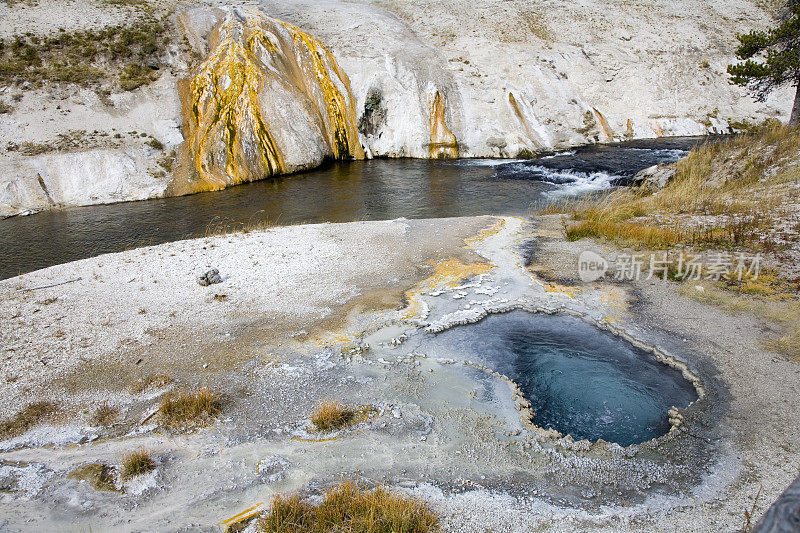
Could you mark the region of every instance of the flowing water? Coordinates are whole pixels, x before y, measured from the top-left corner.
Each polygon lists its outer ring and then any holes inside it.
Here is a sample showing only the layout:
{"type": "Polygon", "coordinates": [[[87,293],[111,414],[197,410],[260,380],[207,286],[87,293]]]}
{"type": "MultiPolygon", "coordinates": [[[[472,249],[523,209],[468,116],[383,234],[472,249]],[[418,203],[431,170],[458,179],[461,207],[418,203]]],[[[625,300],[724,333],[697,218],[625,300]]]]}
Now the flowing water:
{"type": "Polygon", "coordinates": [[[315,171],[242,185],[219,191],[180,197],[49,211],[29,216],[0,220],[0,279],[52,265],[141,246],[203,236],[210,232],[231,231],[264,223],[282,225],[305,223],[392,219],[400,217],[429,218],[486,215],[526,215],[552,197],[596,191],[627,182],[639,170],[658,163],[675,161],[702,138],[680,138],[591,146],[531,160],[375,160],[332,163],[315,171]]]}
{"type": "Polygon", "coordinates": [[[476,324],[454,327],[429,338],[417,348],[430,356],[449,357],[478,362],[505,375],[517,383],[535,411],[534,423],[541,427],[554,429],[575,439],[604,440],[625,446],[642,442],[664,435],[669,429],[668,410],[672,407],[685,407],[698,397],[694,387],[680,372],[657,361],[653,355],[638,349],[617,336],[599,329],[585,320],[569,316],[537,314],[519,310],[502,314],[490,315],[476,324]]]}

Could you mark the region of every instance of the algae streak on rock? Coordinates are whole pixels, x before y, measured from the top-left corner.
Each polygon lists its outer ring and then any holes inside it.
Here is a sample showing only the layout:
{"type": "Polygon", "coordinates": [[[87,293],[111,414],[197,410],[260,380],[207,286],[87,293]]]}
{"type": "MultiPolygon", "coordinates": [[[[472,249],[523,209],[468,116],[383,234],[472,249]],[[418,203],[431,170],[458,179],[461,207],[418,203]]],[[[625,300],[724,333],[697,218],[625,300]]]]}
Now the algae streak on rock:
{"type": "Polygon", "coordinates": [[[355,108],[348,77],[338,65],[333,55],[318,41],[295,26],[269,17],[257,10],[229,10],[208,35],[209,54],[189,79],[182,81],[181,88],[185,130],[187,137],[185,160],[192,160],[186,177],[172,185],[175,194],[221,189],[227,186],[315,167],[326,157],[362,159],[364,154],[358,139],[355,108]]]}
{"type": "Polygon", "coordinates": [[[436,90],[432,97],[430,107],[430,139],[429,150],[431,158],[457,158],[459,154],[458,144],[455,136],[448,128],[446,124],[445,117],[446,104],[445,99],[441,91],[436,90]]]}

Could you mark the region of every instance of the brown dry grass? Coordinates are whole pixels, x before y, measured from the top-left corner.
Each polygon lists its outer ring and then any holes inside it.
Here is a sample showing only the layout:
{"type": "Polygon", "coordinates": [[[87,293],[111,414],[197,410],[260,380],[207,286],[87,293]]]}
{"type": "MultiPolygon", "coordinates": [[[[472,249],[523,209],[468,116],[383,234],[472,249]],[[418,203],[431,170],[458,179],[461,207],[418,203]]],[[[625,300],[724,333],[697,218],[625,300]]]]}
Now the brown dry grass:
{"type": "Polygon", "coordinates": [[[438,519],[436,515],[425,503],[383,487],[367,490],[359,488],[357,484],[351,481],[346,481],[328,490],[324,495],[322,503],[315,505],[297,495],[281,496],[276,497],[270,510],[261,515],[257,523],[258,531],[265,533],[277,533],[302,532],[317,533],[338,531],[356,533],[400,532],[409,533],[423,533],[439,530],[438,519]]]}
{"type": "Polygon", "coordinates": [[[194,391],[185,391],[167,394],[163,398],[159,407],[159,413],[162,420],[167,426],[178,427],[188,427],[208,424],[221,411],[221,399],[209,388],[205,387],[194,391]]]}
{"type": "Polygon", "coordinates": [[[19,412],[11,419],[0,422],[0,439],[9,439],[20,435],[36,425],[46,418],[54,414],[57,410],[57,406],[51,402],[45,401],[33,403],[28,405],[19,412]]]}
{"type": "Polygon", "coordinates": [[[336,401],[326,400],[318,403],[311,415],[310,419],[318,431],[332,431],[340,429],[352,423],[356,419],[357,410],[344,405],[336,401]]]}
{"type": "Polygon", "coordinates": [[[800,148],[800,131],[773,124],[758,129],[757,133],[738,136],[726,141],[706,144],[694,148],[686,158],[676,164],[676,176],[665,188],[655,193],[645,187],[620,189],[570,204],[556,202],[543,209],[544,214],[563,213],[571,217],[565,224],[565,234],[570,241],[590,237],[605,239],[620,245],[653,248],[665,248],[680,244],[701,248],[740,247],[771,252],[777,245],[773,235],[779,223],[789,215],[787,205],[795,201],[800,172],[796,159],[800,148]]]}
{"type": "Polygon", "coordinates": [[[117,417],[119,412],[117,408],[109,406],[106,402],[97,407],[93,417],[93,422],[99,425],[104,426],[110,425],[117,417]]]}
{"type": "Polygon", "coordinates": [[[141,449],[129,453],[124,456],[122,460],[122,464],[121,479],[126,480],[141,475],[154,469],[156,465],[155,461],[153,460],[149,451],[145,449],[141,449]]]}
{"type": "Polygon", "coordinates": [[[117,491],[114,476],[114,470],[111,466],[101,463],[92,463],[77,468],[68,475],[69,478],[74,479],[87,481],[95,490],[110,491],[117,491]]]}

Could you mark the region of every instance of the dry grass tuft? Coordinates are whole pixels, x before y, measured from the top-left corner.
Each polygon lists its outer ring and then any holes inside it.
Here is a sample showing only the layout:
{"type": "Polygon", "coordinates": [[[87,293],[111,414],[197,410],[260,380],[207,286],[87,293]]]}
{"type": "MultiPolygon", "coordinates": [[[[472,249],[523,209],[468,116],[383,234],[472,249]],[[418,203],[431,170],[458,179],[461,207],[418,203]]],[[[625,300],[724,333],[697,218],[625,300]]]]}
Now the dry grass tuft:
{"type": "Polygon", "coordinates": [[[187,427],[208,424],[221,410],[221,401],[210,388],[205,387],[194,391],[183,391],[165,395],[159,407],[159,413],[163,422],[168,426],[177,427],[187,427]]]}
{"type": "Polygon", "coordinates": [[[338,531],[356,533],[389,532],[422,533],[438,530],[438,517],[425,503],[383,487],[367,490],[359,488],[357,484],[350,480],[333,487],[324,494],[322,503],[314,505],[296,495],[275,497],[271,510],[261,515],[257,524],[258,531],[265,533],[306,532],[310,533],[338,531]]]}
{"type": "Polygon", "coordinates": [[[68,477],[72,479],[83,480],[87,481],[95,490],[110,491],[117,491],[114,476],[114,470],[111,466],[101,463],[92,463],[80,467],[72,471],[68,477]]]}
{"type": "Polygon", "coordinates": [[[332,431],[340,429],[352,423],[355,419],[357,414],[357,410],[344,405],[339,402],[330,400],[319,402],[309,418],[318,431],[332,431]]]}
{"type": "Polygon", "coordinates": [[[121,479],[127,480],[153,470],[157,464],[153,460],[149,451],[145,449],[141,449],[129,453],[124,456],[122,460],[122,466],[121,479]]]}
{"type": "Polygon", "coordinates": [[[631,222],[619,222],[598,217],[579,221],[575,224],[568,226],[566,233],[567,240],[573,241],[588,237],[608,239],[622,246],[642,246],[653,249],[660,249],[667,248],[679,243],[683,240],[682,233],[673,229],[636,224],[631,222]]]}
{"type": "Polygon", "coordinates": [[[103,426],[108,426],[115,420],[119,412],[117,408],[110,406],[106,403],[102,403],[96,410],[93,419],[94,423],[103,426]]]}
{"type": "Polygon", "coordinates": [[[45,418],[53,414],[57,411],[56,404],[46,401],[30,404],[25,407],[12,418],[8,420],[0,422],[0,439],[9,439],[20,435],[36,425],[45,418]]]}

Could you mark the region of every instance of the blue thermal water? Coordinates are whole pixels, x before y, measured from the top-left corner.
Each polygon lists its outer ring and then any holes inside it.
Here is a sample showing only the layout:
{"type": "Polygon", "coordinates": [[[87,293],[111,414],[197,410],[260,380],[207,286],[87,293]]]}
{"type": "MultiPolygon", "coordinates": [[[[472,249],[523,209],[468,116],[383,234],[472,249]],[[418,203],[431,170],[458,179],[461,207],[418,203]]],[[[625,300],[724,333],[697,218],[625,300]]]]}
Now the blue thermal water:
{"type": "Polygon", "coordinates": [[[583,320],[569,316],[534,314],[523,311],[514,311],[506,314],[491,315],[476,324],[446,330],[431,340],[429,353],[434,354],[437,347],[447,346],[446,350],[482,363],[514,380],[531,402],[535,414],[533,422],[542,427],[555,429],[576,439],[604,440],[625,446],[646,441],[664,434],[669,430],[668,411],[672,406],[684,407],[697,398],[695,388],[678,371],[659,362],[650,354],[636,348],[626,341],[583,320]]]}

